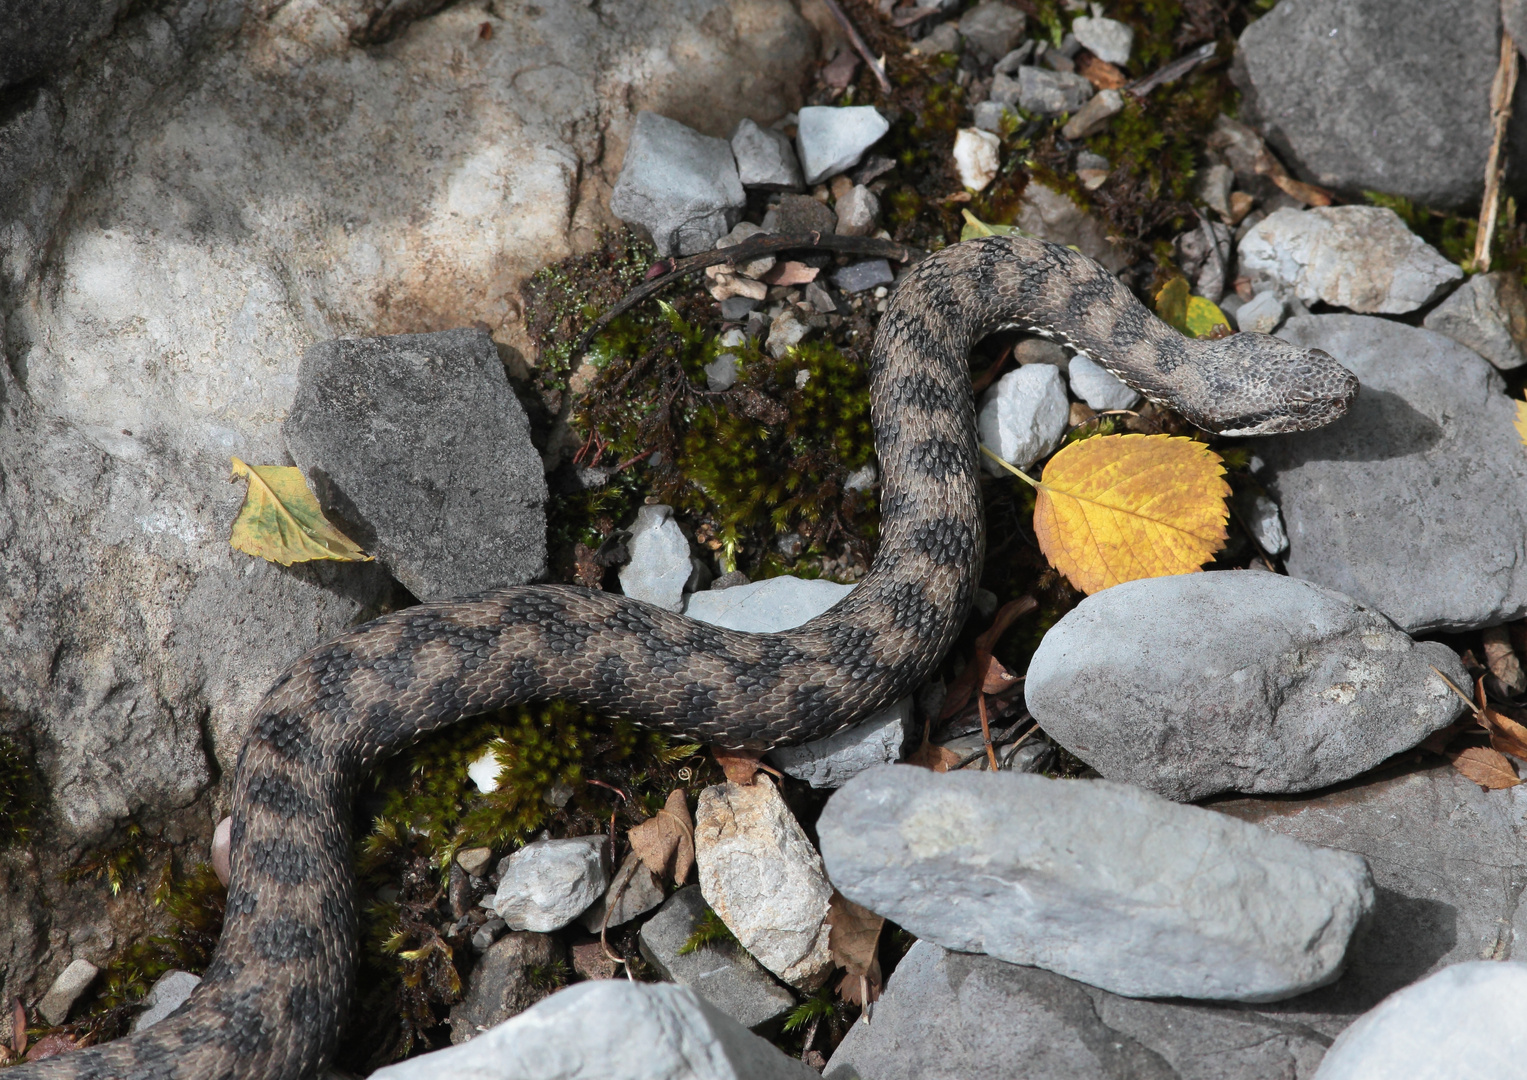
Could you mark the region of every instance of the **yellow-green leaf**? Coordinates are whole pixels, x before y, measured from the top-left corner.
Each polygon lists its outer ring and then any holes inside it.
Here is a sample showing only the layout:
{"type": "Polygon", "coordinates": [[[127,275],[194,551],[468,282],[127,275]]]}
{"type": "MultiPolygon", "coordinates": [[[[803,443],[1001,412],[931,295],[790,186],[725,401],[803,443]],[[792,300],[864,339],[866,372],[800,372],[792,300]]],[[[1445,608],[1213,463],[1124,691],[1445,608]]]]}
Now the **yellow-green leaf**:
{"type": "Polygon", "coordinates": [[[1523,443],[1527,445],[1527,401],[1517,401],[1514,425],[1523,443]]]}
{"type": "Polygon", "coordinates": [[[313,560],[368,561],[372,558],[328,521],[298,468],[291,467],[250,466],[237,458],[232,458],[232,479],[247,478],[248,486],[244,502],[231,530],[230,543],[234,549],[284,565],[313,560]]]}
{"type": "Polygon", "coordinates": [[[1010,225],[993,225],[982,222],[967,209],[961,211],[965,222],[960,237],[961,242],[975,238],[996,235],[1009,235],[1015,231],[1015,227],[1010,225]]]}
{"type": "Polygon", "coordinates": [[[1230,493],[1221,459],[1201,443],[1186,438],[1161,435],[1110,435],[1085,439],[1065,447],[1051,458],[1038,482],[1003,462],[1007,468],[1037,489],[1033,529],[1045,555],[1080,591],[1090,594],[1124,581],[1198,571],[1224,543],[1228,511],[1225,500],[1230,493]]]}
{"type": "Polygon", "coordinates": [[[1159,289],[1156,296],[1156,313],[1165,322],[1187,336],[1199,338],[1222,336],[1230,331],[1228,319],[1217,305],[1203,297],[1191,295],[1186,278],[1174,277],[1159,289]]]}

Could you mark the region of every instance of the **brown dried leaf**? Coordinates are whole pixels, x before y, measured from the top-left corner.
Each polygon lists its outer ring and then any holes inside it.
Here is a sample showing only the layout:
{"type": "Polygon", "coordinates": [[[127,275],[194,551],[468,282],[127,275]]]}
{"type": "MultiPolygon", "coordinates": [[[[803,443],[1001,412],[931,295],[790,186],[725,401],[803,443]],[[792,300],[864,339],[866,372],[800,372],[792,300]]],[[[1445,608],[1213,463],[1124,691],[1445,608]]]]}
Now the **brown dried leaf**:
{"type": "Polygon", "coordinates": [[[25,1055],[27,1048],[27,1013],[19,996],[13,999],[12,1015],[12,1022],[13,1031],[12,1042],[12,1049],[16,1055],[25,1055]]]}
{"type": "Polygon", "coordinates": [[[1481,711],[1480,722],[1489,732],[1491,746],[1499,752],[1527,760],[1527,728],[1495,709],[1486,708],[1481,711]]]}
{"type": "Polygon", "coordinates": [[[1506,789],[1521,784],[1509,759],[1495,749],[1484,747],[1471,747],[1452,756],[1453,763],[1456,769],[1468,779],[1488,790],[1506,789]]]}
{"type": "Polygon", "coordinates": [[[744,786],[752,784],[754,775],[761,769],[773,772],[763,764],[759,756],[740,750],[733,750],[712,746],[711,751],[713,757],[721,767],[728,781],[744,786]]]}
{"type": "MultiPolygon", "coordinates": [[[[956,714],[967,705],[976,689],[986,685],[993,661],[991,653],[996,643],[1016,619],[1039,607],[1033,597],[1025,595],[1003,606],[997,613],[990,628],[977,638],[973,660],[950,685],[939,719],[945,719],[956,714]]],[[[1010,686],[1016,677],[1004,685],[1010,686]]],[[[987,694],[999,691],[986,690],[987,694]]]]}
{"type": "Polygon", "coordinates": [[[654,817],[628,830],[628,839],[633,850],[647,868],[664,879],[672,879],[676,885],[683,885],[694,865],[695,857],[693,821],[688,810],[684,789],[675,789],[669,795],[664,807],[654,817]]]}
{"type": "Polygon", "coordinates": [[[1519,694],[1527,689],[1527,676],[1512,646],[1510,632],[1503,625],[1484,629],[1482,637],[1486,663],[1490,672],[1510,694],[1519,694]]]}
{"type": "Polygon", "coordinates": [[[926,742],[904,760],[908,764],[923,767],[939,773],[946,772],[961,760],[960,755],[943,746],[926,742]]]}
{"type": "Polygon", "coordinates": [[[70,1037],[62,1034],[51,1034],[45,1036],[36,1043],[26,1055],[25,1060],[29,1062],[35,1062],[58,1056],[76,1049],[78,1044],[70,1037]]]}
{"type": "Polygon", "coordinates": [[[1003,693],[1012,688],[1015,683],[1019,681],[1019,677],[1015,675],[994,657],[989,657],[987,663],[982,685],[982,693],[990,695],[1003,693]]]}
{"type": "Polygon", "coordinates": [[[784,286],[806,284],[816,280],[820,270],[797,261],[785,261],[778,263],[760,279],[767,284],[784,286]]]}
{"type": "Polygon", "coordinates": [[[834,962],[845,969],[845,975],[838,987],[838,995],[851,1003],[861,1005],[879,998],[881,978],[878,956],[878,941],[885,922],[883,918],[845,898],[835,891],[832,897],[827,918],[830,927],[829,946],[834,962]]]}
{"type": "Polygon", "coordinates": [[[1076,72],[1091,82],[1097,90],[1123,89],[1129,81],[1123,71],[1113,64],[1098,57],[1084,49],[1075,59],[1076,72]]]}

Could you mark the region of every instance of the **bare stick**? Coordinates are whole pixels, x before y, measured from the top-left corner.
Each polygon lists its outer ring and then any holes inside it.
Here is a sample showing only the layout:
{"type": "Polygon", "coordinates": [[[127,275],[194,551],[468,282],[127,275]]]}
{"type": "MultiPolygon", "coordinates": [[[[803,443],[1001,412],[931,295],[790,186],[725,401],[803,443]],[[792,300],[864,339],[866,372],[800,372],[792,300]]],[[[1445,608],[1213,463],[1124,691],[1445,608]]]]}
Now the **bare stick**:
{"type": "Polygon", "coordinates": [[[1508,124],[1511,116],[1511,105],[1518,75],[1517,49],[1510,34],[1503,30],[1501,40],[1501,53],[1491,92],[1492,142],[1486,166],[1484,195],[1474,251],[1474,263],[1479,272],[1488,272],[1490,268],[1490,251],[1498,219],[1499,189],[1503,171],[1502,160],[1508,124]]]}
{"type": "Polygon", "coordinates": [[[846,14],[836,0],[824,0],[825,5],[845,32],[852,46],[866,62],[874,73],[883,93],[888,94],[892,93],[893,88],[879,60],[875,57],[846,14]]]}

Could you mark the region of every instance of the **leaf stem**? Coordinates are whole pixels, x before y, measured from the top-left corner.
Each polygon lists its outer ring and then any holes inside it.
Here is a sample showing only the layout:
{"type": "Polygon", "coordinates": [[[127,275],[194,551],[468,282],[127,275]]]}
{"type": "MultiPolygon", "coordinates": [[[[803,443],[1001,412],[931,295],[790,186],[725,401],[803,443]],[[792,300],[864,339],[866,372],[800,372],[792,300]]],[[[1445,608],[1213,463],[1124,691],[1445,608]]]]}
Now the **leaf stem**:
{"type": "Polygon", "coordinates": [[[1037,490],[1043,490],[1042,482],[1035,480],[995,453],[983,444],[980,445],[981,451],[1004,468],[1037,490]]]}

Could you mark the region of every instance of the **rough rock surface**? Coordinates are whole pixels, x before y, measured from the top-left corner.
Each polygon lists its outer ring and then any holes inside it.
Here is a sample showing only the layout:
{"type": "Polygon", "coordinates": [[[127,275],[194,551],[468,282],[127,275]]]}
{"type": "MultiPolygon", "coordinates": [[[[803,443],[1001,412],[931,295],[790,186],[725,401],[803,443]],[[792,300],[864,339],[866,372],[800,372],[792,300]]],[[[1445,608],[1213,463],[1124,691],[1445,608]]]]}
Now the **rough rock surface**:
{"type": "Polygon", "coordinates": [[[1475,962],[1455,965],[1391,996],[1344,1031],[1331,1047],[1316,1074],[1316,1080],[1457,1080],[1461,1078],[1500,1078],[1527,1075],[1527,1031],[1518,1006],[1527,994],[1527,963],[1475,962]]]}
{"type": "Polygon", "coordinates": [[[859,775],[830,799],[817,824],[823,858],[835,887],[847,898],[946,948],[1039,966],[1124,996],[1279,1001],[1336,979],[1352,934],[1374,904],[1373,883],[1362,858],[1281,839],[1251,826],[1228,828],[1225,815],[1169,802],[1136,787],[1105,781],[1052,780],[1030,774],[953,772],[940,774],[909,766],[892,766],[859,775]]]}
{"type": "Polygon", "coordinates": [[[1268,288],[1257,294],[1234,313],[1233,318],[1239,331],[1272,334],[1281,326],[1285,316],[1285,305],[1275,289],[1268,288]]]}
{"type": "Polygon", "coordinates": [[[1311,790],[1347,780],[1414,746],[1455,719],[1465,707],[1436,671],[1463,687],[1469,678],[1456,654],[1443,643],[1412,641],[1383,615],[1308,581],[1258,571],[1226,571],[1134,580],[1089,596],[1046,633],[1027,670],[1026,704],[1047,734],[1110,779],[1133,782],[1174,800],[1189,801],[1228,791],[1275,793],[1311,790]]]}
{"type": "Polygon", "coordinates": [[[575,1080],[618,1077],[622,1080],[818,1080],[818,1074],[755,1035],[686,987],[609,979],[584,982],[565,989],[466,1044],[409,1059],[372,1073],[374,1080],[505,1080],[575,1080]]]}
{"type": "Polygon", "coordinates": [[[626,543],[631,559],[617,574],[624,594],[675,612],[683,611],[685,588],[693,574],[689,542],[677,522],[672,519],[672,507],[660,505],[645,505],[639,508],[636,520],[631,527],[632,538],[626,543]]]}
{"type": "Polygon", "coordinates": [[[1216,802],[1213,808],[1310,844],[1360,853],[1368,862],[1377,887],[1373,915],[1354,937],[1343,976],[1332,985],[1258,1011],[1331,1037],[1394,991],[1447,966],[1477,959],[1527,959],[1527,787],[1487,793],[1444,763],[1391,768],[1379,776],[1310,797],[1248,798],[1216,802]]]}
{"type": "Polygon", "coordinates": [[[803,183],[799,162],[789,138],[779,131],[759,126],[752,119],[744,118],[732,134],[730,144],[736,162],[739,179],[744,186],[797,191],[803,183]]]}
{"type": "Polygon", "coordinates": [[[24,0],[7,4],[0,20],[0,88],[8,87],[63,68],[88,47],[109,32],[127,0],[24,0]]]}
{"type": "Polygon", "coordinates": [[[786,235],[805,235],[813,232],[830,233],[835,232],[837,220],[833,210],[809,195],[785,194],[765,215],[762,226],[765,231],[786,235]]]}
{"type": "MultiPolygon", "coordinates": [[[[1353,193],[1374,190],[1404,196],[1421,205],[1458,209],[1480,198],[1491,137],[1489,95],[1499,49],[1501,10],[1499,0],[1441,0],[1399,5],[1390,0],[1344,0],[1340,3],[1302,2],[1281,4],[1251,24],[1241,36],[1233,74],[1243,90],[1242,116],[1263,129],[1289,166],[1307,180],[1353,193]]],[[[1519,147],[1522,141],[1513,127],[1507,143],[1519,147]]],[[[1515,114],[1521,118],[1523,97],[1518,96],[1515,114]]]]}
{"type": "Polygon", "coordinates": [[[477,328],[427,334],[343,339],[317,344],[304,353],[293,407],[283,427],[287,447],[331,516],[421,601],[443,600],[534,580],[545,570],[545,483],[541,458],[531,442],[527,416],[512,392],[490,335],[477,328]]]}
{"type": "Polygon", "coordinates": [[[1074,247],[1115,274],[1126,267],[1128,261],[1107,238],[1106,229],[1098,220],[1088,215],[1065,195],[1043,184],[1031,181],[1025,188],[1015,224],[1020,229],[1055,243],[1074,247]]]}
{"type": "Polygon", "coordinates": [[[609,873],[604,854],[606,841],[603,836],[594,835],[565,839],[547,839],[534,841],[499,862],[499,887],[491,902],[491,908],[514,930],[530,930],[545,933],[560,929],[578,917],[603,894],[609,883],[609,873]]]}
{"type": "Polygon", "coordinates": [[[471,972],[461,1001],[451,1009],[449,1018],[451,1043],[461,1044],[524,1011],[547,995],[543,985],[532,977],[531,968],[548,966],[563,957],[563,945],[555,939],[540,933],[518,932],[505,935],[484,952],[471,972]]]}
{"type": "Polygon", "coordinates": [[[1088,102],[1095,92],[1091,83],[1081,75],[1030,66],[1019,68],[1017,83],[1018,89],[1016,104],[1027,111],[1043,117],[1076,111],[1088,102]]]}
{"type": "Polygon", "coordinates": [[[1361,313],[1403,314],[1431,303],[1462,278],[1464,272],[1409,230],[1393,209],[1367,206],[1338,206],[1298,210],[1282,207],[1254,226],[1240,241],[1238,253],[1240,271],[1249,278],[1291,291],[1307,304],[1319,301],[1361,313]]]}
{"type": "Polygon", "coordinates": [[[1022,40],[1026,21],[1024,13],[1013,5],[996,0],[985,0],[963,14],[958,22],[958,33],[978,59],[988,62],[994,61],[1006,55],[1022,40]]]}
{"type": "Polygon", "coordinates": [[[1248,1010],[1180,1002],[1126,999],[1038,968],[1010,964],[990,957],[950,952],[925,939],[914,944],[892,974],[870,1025],[855,1024],[833,1055],[824,1074],[827,1080],[920,1080],[931,1076],[978,1080],[1009,1080],[1018,1060],[1026,1080],[1310,1080],[1328,1040],[1315,1033],[1248,1010]]]}
{"type": "Polygon", "coordinates": [[[1128,63],[1133,43],[1133,31],[1129,26],[1114,19],[1084,16],[1080,16],[1072,21],[1072,32],[1081,45],[1103,60],[1116,65],[1123,65],[1128,63]]]}
{"type": "Polygon", "coordinates": [[[901,761],[906,743],[916,734],[917,724],[912,699],[908,697],[835,734],[796,746],[776,748],[768,754],[768,760],[786,774],[806,781],[814,788],[837,788],[867,769],[901,761]]]}
{"type": "Polygon", "coordinates": [[[1068,365],[1068,381],[1072,393],[1083,400],[1091,408],[1097,411],[1131,409],[1141,401],[1139,394],[1085,354],[1078,354],[1072,358],[1068,365]]]}
{"type": "Polygon", "coordinates": [[[687,953],[679,952],[697,928],[707,908],[698,884],[679,889],[663,905],[660,911],[641,927],[639,938],[642,954],[663,977],[690,988],[721,1011],[751,1030],[766,1035],[776,1032],[795,1004],[795,997],[759,965],[757,961],[734,941],[717,941],[687,953]]]}
{"type": "Polygon", "coordinates": [[[648,233],[660,256],[689,255],[708,250],[735,225],[747,200],[729,143],[723,139],[706,136],[675,120],[650,112],[638,114],[618,180],[611,194],[610,209],[625,222],[648,233]]]}
{"type": "Polygon", "coordinates": [[[131,1030],[137,1032],[152,1026],[170,1015],[182,1004],[201,981],[201,977],[184,971],[172,970],[158,978],[143,1000],[144,1010],[133,1022],[131,1030]]]}
{"type": "Polygon", "coordinates": [[[1513,425],[1516,412],[1499,375],[1472,351],[1440,335],[1387,320],[1343,315],[1292,318],[1278,336],[1298,345],[1323,349],[1359,376],[1362,387],[1352,412],[1321,430],[1258,440],[1257,452],[1268,465],[1259,477],[1281,506],[1290,541],[1288,573],[1330,587],[1384,613],[1409,632],[1470,629],[1520,618],[1527,613],[1527,559],[1523,555],[1523,536],[1527,534],[1527,454],[1513,425]]]}
{"type": "Polygon", "coordinates": [[[858,163],[865,152],[889,130],[889,122],[872,106],[810,106],[800,110],[797,129],[797,144],[805,182],[813,185],[846,170],[858,163]]]}
{"type": "MultiPolygon", "coordinates": [[[[1022,366],[1002,377],[988,393],[976,419],[979,441],[1006,461],[1024,468],[1057,448],[1069,422],[1069,407],[1064,378],[1059,368],[1049,364],[1036,363],[1022,366]]],[[[982,455],[982,464],[991,475],[1000,476],[1006,474],[999,464],[982,455]]]]}
{"type": "Polygon", "coordinates": [[[1235,512],[1264,552],[1269,555],[1279,555],[1288,548],[1288,541],[1279,506],[1264,494],[1248,489],[1236,491],[1233,501],[1235,512]]]}
{"type": "Polygon", "coordinates": [[[822,860],[770,780],[760,772],[748,786],[728,782],[702,789],[696,809],[694,831],[699,884],[704,898],[749,953],[788,984],[814,990],[832,970],[825,919],[832,892],[822,868],[822,860]]]}
{"type": "Polygon", "coordinates": [[[1512,370],[1527,362],[1527,292],[1518,275],[1507,270],[1473,276],[1428,313],[1423,323],[1426,328],[1443,334],[1479,353],[1501,370],[1512,370]]]}

